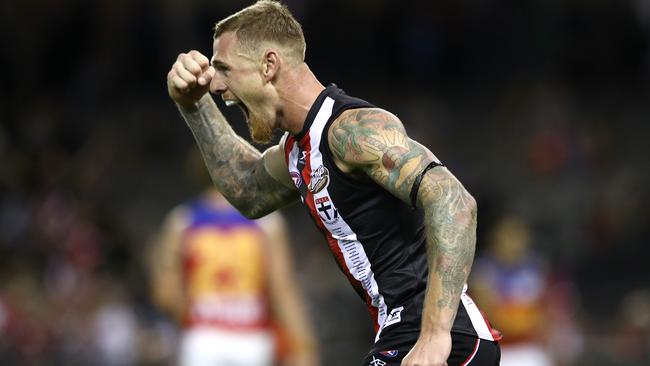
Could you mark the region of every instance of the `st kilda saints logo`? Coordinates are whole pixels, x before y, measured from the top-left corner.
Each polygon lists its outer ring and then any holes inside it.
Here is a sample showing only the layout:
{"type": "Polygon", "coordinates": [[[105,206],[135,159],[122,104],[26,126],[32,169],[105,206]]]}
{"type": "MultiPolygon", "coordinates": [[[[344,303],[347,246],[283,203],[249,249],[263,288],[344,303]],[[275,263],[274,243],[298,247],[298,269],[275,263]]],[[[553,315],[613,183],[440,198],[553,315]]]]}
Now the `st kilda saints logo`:
{"type": "Polygon", "coordinates": [[[331,199],[327,196],[316,198],[315,202],[318,213],[322,220],[329,224],[333,224],[337,222],[339,218],[338,210],[334,207],[330,200],[331,199]]]}
{"type": "Polygon", "coordinates": [[[329,172],[327,168],[322,165],[315,170],[311,173],[311,180],[308,186],[308,190],[313,194],[317,193],[324,189],[328,185],[329,181],[329,172]]]}

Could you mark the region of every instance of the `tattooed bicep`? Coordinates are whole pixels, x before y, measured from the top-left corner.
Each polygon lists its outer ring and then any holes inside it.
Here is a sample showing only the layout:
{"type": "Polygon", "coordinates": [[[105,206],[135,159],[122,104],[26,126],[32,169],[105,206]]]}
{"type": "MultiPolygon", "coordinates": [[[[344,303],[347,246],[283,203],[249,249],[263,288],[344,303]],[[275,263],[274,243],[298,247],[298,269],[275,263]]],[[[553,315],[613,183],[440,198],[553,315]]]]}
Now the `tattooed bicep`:
{"type": "Polygon", "coordinates": [[[332,125],[329,131],[329,141],[330,147],[336,159],[346,165],[363,171],[376,182],[401,199],[408,203],[411,188],[416,178],[429,163],[438,160],[426,147],[409,138],[400,120],[394,115],[384,110],[378,109],[356,109],[344,112],[332,125]]]}

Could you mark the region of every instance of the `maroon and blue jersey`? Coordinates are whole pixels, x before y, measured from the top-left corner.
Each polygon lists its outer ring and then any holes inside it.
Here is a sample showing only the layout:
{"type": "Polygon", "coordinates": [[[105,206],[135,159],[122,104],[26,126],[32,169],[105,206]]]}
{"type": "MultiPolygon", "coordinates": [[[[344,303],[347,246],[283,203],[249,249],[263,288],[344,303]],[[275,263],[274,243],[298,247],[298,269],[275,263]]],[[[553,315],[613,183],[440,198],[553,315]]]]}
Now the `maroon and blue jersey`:
{"type": "Polygon", "coordinates": [[[188,205],[188,222],[182,237],[181,255],[183,266],[183,274],[187,303],[185,323],[187,327],[212,327],[239,330],[263,329],[271,326],[268,299],[267,261],[268,239],[256,222],[247,219],[229,205],[217,205],[208,199],[200,199],[188,205]]]}

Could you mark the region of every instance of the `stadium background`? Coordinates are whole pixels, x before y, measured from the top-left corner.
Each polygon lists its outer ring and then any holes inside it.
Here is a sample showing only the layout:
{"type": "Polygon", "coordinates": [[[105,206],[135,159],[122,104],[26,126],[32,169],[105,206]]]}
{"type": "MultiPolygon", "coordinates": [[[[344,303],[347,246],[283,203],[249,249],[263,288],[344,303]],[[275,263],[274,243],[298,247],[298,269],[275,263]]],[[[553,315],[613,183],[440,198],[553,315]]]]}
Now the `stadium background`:
{"type": "MultiPolygon", "coordinates": [[[[463,1],[360,0],[286,1],[303,25],[308,44],[307,61],[323,83],[335,82],[349,93],[364,98],[399,115],[412,136],[432,149],[476,197],[479,204],[479,256],[484,254],[490,230],[504,214],[518,217],[530,232],[532,246],[564,288],[569,343],[566,365],[646,365],[650,363],[649,189],[650,55],[650,0],[501,0],[463,1]]],[[[199,188],[188,176],[185,161],[194,140],[166,94],[165,75],[178,53],[194,48],[211,55],[211,29],[215,21],[247,5],[249,1],[115,0],[3,1],[0,13],[0,283],[0,365],[169,365],[169,347],[174,341],[173,329],[151,305],[144,266],[148,247],[167,210],[195,194],[199,188]]],[[[321,343],[323,365],[357,365],[371,342],[370,323],[364,307],[344,281],[301,207],[295,206],[284,211],[290,222],[298,270],[321,343]]],[[[238,131],[247,134],[239,111],[227,111],[238,131]]]]}

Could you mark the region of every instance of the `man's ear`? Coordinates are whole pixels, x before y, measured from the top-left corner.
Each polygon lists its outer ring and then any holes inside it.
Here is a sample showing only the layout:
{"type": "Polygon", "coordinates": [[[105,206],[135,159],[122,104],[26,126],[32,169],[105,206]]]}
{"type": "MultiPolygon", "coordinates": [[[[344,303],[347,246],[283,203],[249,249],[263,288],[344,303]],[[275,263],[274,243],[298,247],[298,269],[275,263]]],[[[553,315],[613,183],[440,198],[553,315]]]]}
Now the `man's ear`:
{"type": "Polygon", "coordinates": [[[262,68],[262,74],[265,81],[270,81],[276,76],[281,64],[281,59],[279,54],[274,49],[268,49],[264,54],[262,68]]]}

